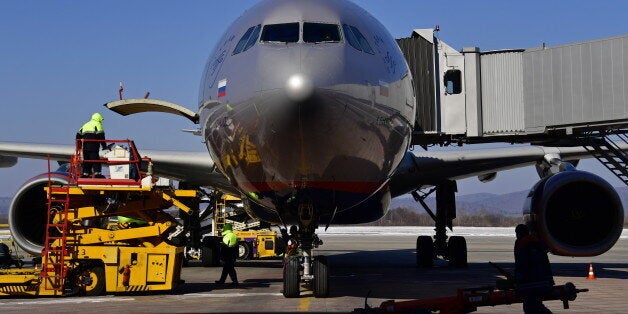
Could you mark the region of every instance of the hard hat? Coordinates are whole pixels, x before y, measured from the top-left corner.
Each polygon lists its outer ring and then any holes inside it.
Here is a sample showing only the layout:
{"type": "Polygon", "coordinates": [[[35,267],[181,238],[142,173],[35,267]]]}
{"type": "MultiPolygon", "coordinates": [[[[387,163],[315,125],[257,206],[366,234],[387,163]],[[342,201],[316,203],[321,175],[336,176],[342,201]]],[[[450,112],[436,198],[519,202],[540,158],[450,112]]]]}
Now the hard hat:
{"type": "Polygon", "coordinates": [[[91,118],[91,120],[94,120],[100,122],[104,120],[103,116],[99,113],[94,113],[91,118]]]}
{"type": "Polygon", "coordinates": [[[223,231],[230,230],[232,230],[232,226],[231,223],[225,223],[223,227],[223,231]]]}

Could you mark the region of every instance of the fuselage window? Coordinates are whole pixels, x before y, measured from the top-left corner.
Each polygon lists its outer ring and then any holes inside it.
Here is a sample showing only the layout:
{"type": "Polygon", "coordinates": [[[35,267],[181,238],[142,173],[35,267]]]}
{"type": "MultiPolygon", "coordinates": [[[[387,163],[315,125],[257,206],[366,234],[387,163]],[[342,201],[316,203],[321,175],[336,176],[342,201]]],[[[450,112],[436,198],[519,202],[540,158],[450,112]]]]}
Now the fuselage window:
{"type": "Polygon", "coordinates": [[[352,47],[360,51],[362,51],[361,47],[360,49],[360,44],[357,38],[353,33],[351,29],[348,25],[344,24],[343,23],[343,28],[346,40],[352,47]]]}
{"type": "Polygon", "coordinates": [[[289,43],[298,42],[299,38],[299,23],[286,23],[284,24],[275,24],[265,25],[262,32],[261,39],[262,42],[274,42],[289,43]]]}
{"type": "Polygon", "coordinates": [[[303,41],[310,43],[327,43],[340,42],[340,35],[338,25],[334,24],[312,23],[303,23],[303,41]]]}
{"type": "Polygon", "coordinates": [[[247,43],[249,38],[255,27],[250,27],[245,33],[239,41],[235,48],[233,52],[234,55],[239,53],[243,51],[244,48],[247,43]]]}
{"type": "Polygon", "coordinates": [[[350,26],[351,29],[357,38],[363,51],[370,54],[374,54],[374,52],[371,47],[367,40],[358,29],[352,26],[350,26]]]}
{"type": "Polygon", "coordinates": [[[254,29],[250,36],[250,37],[246,45],[243,50],[244,51],[245,51],[252,47],[257,41],[258,40],[261,29],[261,27],[260,25],[256,25],[254,29]]]}

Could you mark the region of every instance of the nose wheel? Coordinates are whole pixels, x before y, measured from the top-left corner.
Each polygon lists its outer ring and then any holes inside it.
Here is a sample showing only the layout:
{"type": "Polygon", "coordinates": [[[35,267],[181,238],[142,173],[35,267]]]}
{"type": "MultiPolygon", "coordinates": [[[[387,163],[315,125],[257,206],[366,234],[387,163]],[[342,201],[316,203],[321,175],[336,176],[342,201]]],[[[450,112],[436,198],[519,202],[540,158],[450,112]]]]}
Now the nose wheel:
{"type": "Polygon", "coordinates": [[[297,256],[289,256],[284,260],[283,275],[283,293],[284,297],[289,298],[295,298],[300,296],[300,287],[301,271],[300,258],[297,256]]]}
{"type": "Polygon", "coordinates": [[[289,256],[284,259],[283,276],[283,295],[287,298],[296,298],[300,296],[302,284],[310,288],[316,298],[324,298],[329,296],[329,270],[328,261],[325,256],[319,256],[310,260],[310,265],[304,265],[306,259],[302,256],[289,256]],[[310,274],[306,273],[306,268],[310,268],[310,274]]]}
{"type": "Polygon", "coordinates": [[[283,295],[288,298],[295,298],[300,296],[301,288],[302,284],[312,290],[314,296],[318,298],[323,298],[329,296],[329,266],[327,258],[324,256],[313,257],[312,250],[323,243],[314,232],[317,228],[316,221],[316,214],[310,204],[304,203],[304,206],[299,206],[298,214],[299,220],[299,227],[296,238],[297,245],[297,249],[289,251],[294,255],[284,257],[283,278],[283,295]]]}

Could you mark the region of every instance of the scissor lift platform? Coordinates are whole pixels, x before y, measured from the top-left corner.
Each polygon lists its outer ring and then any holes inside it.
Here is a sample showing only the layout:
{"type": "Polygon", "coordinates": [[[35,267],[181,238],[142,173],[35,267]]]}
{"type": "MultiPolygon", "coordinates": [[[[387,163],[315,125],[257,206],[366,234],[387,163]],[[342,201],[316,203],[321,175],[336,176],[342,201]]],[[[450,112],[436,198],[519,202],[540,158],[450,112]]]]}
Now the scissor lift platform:
{"type": "MultiPolygon", "coordinates": [[[[180,282],[180,273],[183,257],[183,247],[177,246],[176,238],[183,230],[173,217],[162,210],[174,206],[188,213],[192,210],[184,204],[184,199],[197,197],[197,190],[177,190],[167,187],[156,187],[150,172],[141,171],[140,162],[150,163],[150,159],[139,157],[132,141],[113,141],[127,143],[133,157],[125,162],[138,171],[133,179],[80,178],[80,155],[78,151],[70,166],[70,182],[66,185],[59,185],[50,180],[46,189],[48,197],[48,220],[46,224],[45,240],[41,258],[41,265],[35,264],[33,268],[0,270],[0,296],[33,296],[98,295],[104,293],[117,293],[174,289],[180,282]],[[129,217],[132,223],[116,222],[116,217],[129,217]]],[[[99,161],[107,164],[107,159],[99,161]]]]}

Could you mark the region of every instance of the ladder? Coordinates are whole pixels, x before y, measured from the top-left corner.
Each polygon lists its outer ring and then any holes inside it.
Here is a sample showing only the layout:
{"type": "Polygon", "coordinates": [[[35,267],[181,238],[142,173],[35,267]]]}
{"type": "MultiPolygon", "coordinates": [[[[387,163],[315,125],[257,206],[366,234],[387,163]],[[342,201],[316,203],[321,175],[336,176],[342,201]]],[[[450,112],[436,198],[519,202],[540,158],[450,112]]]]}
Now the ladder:
{"type": "Polygon", "coordinates": [[[49,171],[49,175],[47,197],[47,207],[48,207],[44,247],[42,254],[42,266],[41,275],[44,282],[44,290],[63,291],[64,281],[68,271],[65,263],[69,254],[68,249],[68,235],[70,228],[68,217],[70,210],[70,187],[67,185],[53,185],[49,171]]]}
{"type": "Polygon", "coordinates": [[[215,202],[215,206],[213,214],[213,223],[212,229],[214,236],[221,236],[220,231],[221,232],[225,223],[226,209],[226,201],[219,197],[215,202]]]}
{"type": "Polygon", "coordinates": [[[623,182],[628,186],[628,156],[620,146],[620,144],[628,145],[628,137],[626,134],[627,130],[619,130],[610,134],[603,131],[598,131],[592,132],[583,137],[580,137],[581,145],[608,169],[623,182]],[[616,140],[611,139],[612,135],[616,140]]]}

